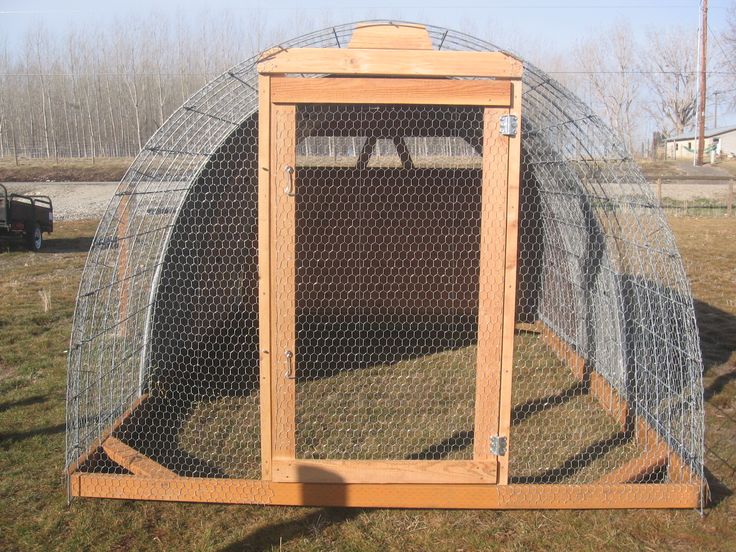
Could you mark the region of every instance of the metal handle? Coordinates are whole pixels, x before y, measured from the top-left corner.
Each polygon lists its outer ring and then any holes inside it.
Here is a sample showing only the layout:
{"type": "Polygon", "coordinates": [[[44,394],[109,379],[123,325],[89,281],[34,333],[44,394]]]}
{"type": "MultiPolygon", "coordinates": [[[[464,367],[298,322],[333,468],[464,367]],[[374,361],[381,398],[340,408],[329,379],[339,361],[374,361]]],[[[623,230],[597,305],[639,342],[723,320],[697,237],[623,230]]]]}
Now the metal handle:
{"type": "Polygon", "coordinates": [[[294,371],[294,368],[292,360],[294,355],[292,351],[286,349],[285,353],[287,368],[286,377],[289,379],[296,379],[296,375],[294,371]]]}
{"type": "Polygon", "coordinates": [[[294,181],[294,176],[295,168],[289,165],[285,165],[284,171],[288,174],[289,181],[285,189],[285,192],[288,196],[293,197],[295,196],[294,181]]]}

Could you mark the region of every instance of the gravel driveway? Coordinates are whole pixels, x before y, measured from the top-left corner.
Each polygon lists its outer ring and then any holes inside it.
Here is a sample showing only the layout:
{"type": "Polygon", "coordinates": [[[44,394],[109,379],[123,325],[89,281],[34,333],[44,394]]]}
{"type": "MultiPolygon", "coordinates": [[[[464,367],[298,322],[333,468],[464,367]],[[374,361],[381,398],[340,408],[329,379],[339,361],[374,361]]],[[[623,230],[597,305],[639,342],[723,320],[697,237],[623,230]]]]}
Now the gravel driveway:
{"type": "Polygon", "coordinates": [[[54,220],[62,220],[99,219],[103,215],[112,196],[118,186],[118,182],[10,182],[4,184],[10,192],[44,195],[49,196],[52,200],[54,208],[54,220]]]}
{"type": "MultiPolygon", "coordinates": [[[[4,184],[10,192],[14,192],[47,195],[53,200],[55,220],[76,220],[101,218],[113,194],[118,186],[118,182],[9,182],[4,184]]],[[[680,200],[687,200],[702,198],[725,201],[728,193],[728,183],[697,181],[697,174],[714,174],[714,171],[705,171],[701,168],[691,169],[692,165],[683,167],[683,172],[694,176],[692,181],[669,182],[664,181],[662,185],[662,197],[680,200]]],[[[655,183],[651,182],[654,192],[656,193],[655,183]]]]}

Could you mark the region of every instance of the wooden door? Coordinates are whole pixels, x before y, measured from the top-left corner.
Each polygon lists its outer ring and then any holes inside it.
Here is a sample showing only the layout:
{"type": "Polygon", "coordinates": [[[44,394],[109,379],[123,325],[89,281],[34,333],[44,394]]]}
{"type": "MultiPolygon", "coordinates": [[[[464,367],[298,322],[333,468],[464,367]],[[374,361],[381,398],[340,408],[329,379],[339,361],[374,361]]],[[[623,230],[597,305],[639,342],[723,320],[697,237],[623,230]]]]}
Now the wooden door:
{"type": "Polygon", "coordinates": [[[509,82],[452,80],[262,77],[260,122],[261,158],[267,156],[268,190],[261,190],[261,250],[262,416],[264,478],[274,481],[332,483],[505,483],[506,457],[491,449],[491,439],[508,437],[508,388],[501,376],[510,378],[515,294],[516,193],[509,193],[509,173],[518,175],[518,156],[509,157],[516,137],[501,133],[500,120],[510,114],[512,90],[509,82]]]}

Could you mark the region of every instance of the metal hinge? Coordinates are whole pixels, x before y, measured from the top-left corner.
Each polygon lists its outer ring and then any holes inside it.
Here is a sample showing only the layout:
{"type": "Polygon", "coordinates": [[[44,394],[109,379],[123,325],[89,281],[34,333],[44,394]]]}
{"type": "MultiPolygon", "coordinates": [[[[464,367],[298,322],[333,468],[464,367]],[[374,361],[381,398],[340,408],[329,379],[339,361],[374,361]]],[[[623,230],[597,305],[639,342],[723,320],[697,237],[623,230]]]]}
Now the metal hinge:
{"type": "Polygon", "coordinates": [[[493,455],[500,456],[505,456],[507,449],[507,437],[503,436],[494,435],[490,437],[490,451],[493,455]]]}
{"type": "Polygon", "coordinates": [[[500,134],[507,136],[515,136],[517,131],[518,123],[518,119],[516,115],[504,115],[500,117],[500,134]]]}

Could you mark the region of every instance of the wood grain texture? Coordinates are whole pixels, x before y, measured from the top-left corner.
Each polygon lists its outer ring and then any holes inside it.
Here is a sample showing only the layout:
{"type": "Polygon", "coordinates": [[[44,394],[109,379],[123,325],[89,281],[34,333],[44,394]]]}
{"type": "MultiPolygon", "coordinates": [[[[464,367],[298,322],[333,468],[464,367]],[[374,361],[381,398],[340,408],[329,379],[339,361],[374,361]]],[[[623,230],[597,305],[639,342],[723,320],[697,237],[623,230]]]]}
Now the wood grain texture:
{"type": "Polygon", "coordinates": [[[499,133],[499,121],[506,109],[485,108],[484,112],[483,125],[480,260],[478,318],[478,339],[476,377],[474,441],[473,459],[499,461],[490,451],[490,438],[497,433],[499,421],[499,401],[502,352],[504,297],[504,274],[508,153],[508,138],[499,133]]]}
{"type": "Polygon", "coordinates": [[[460,105],[509,106],[511,102],[511,83],[506,81],[476,80],[403,79],[387,78],[335,78],[273,77],[271,83],[271,94],[273,103],[320,104],[396,104],[419,105],[460,105]]]}
{"type": "Polygon", "coordinates": [[[492,484],[496,482],[496,458],[487,462],[439,460],[422,460],[416,461],[404,460],[395,461],[369,460],[312,460],[274,459],[273,480],[281,482],[324,483],[449,483],[457,484],[464,483],[483,483],[492,484]]]}
{"type": "MultiPolygon", "coordinates": [[[[633,416],[627,402],[609,382],[601,375],[592,371],[589,377],[589,391],[597,400],[604,410],[617,419],[624,431],[632,431],[638,447],[643,450],[647,451],[647,455],[652,458],[657,458],[662,451],[666,450],[669,480],[675,483],[695,484],[699,486],[703,483],[701,479],[682,458],[677,452],[673,451],[645,419],[640,416],[633,416]]],[[[542,337],[544,341],[563,363],[568,364],[574,376],[579,380],[583,380],[587,369],[583,358],[572,350],[570,346],[543,323],[539,322],[542,327],[542,337]]]]}
{"type": "Polygon", "coordinates": [[[506,54],[498,52],[440,51],[428,50],[384,49],[293,48],[267,52],[262,55],[257,66],[259,73],[359,75],[406,76],[415,77],[442,77],[465,76],[508,78],[520,78],[523,70],[522,62],[506,54]]]}
{"type": "Polygon", "coordinates": [[[584,509],[657,508],[696,508],[700,502],[700,486],[695,484],[644,485],[638,484],[600,485],[523,485],[391,484],[310,484],[266,482],[247,480],[192,478],[158,479],[119,475],[87,474],[74,474],[70,482],[72,496],[105,498],[248,504],[298,505],[337,507],[429,508],[462,509],[584,509]]]}
{"type": "Polygon", "coordinates": [[[504,485],[508,484],[510,455],[514,453],[511,438],[512,378],[517,300],[519,222],[520,173],[521,167],[522,113],[522,82],[513,82],[512,107],[508,113],[517,117],[517,131],[515,135],[508,137],[508,151],[506,209],[505,217],[506,227],[505,236],[506,240],[504,265],[505,269],[503,294],[502,351],[500,378],[499,420],[498,435],[507,436],[507,454],[499,458],[498,484],[504,485]]]}
{"type": "Polygon", "coordinates": [[[296,350],[295,287],[296,222],[295,197],[286,193],[286,189],[297,185],[295,172],[291,174],[285,169],[296,167],[296,107],[292,105],[272,105],[271,110],[271,184],[272,212],[271,222],[272,250],[272,309],[272,341],[273,345],[271,373],[273,394],[272,417],[272,453],[274,457],[295,457],[295,379],[287,374],[290,370],[286,354],[289,350],[292,354],[291,363],[295,371],[299,355],[296,350]]]}
{"type": "Polygon", "coordinates": [[[408,49],[417,50],[432,50],[432,43],[426,28],[422,25],[398,23],[394,24],[378,23],[359,23],[354,30],[348,48],[408,49]]]}
{"type": "Polygon", "coordinates": [[[262,478],[268,481],[271,477],[271,463],[272,447],[271,436],[272,414],[271,365],[272,356],[271,331],[271,235],[270,231],[271,217],[270,168],[271,150],[271,125],[270,76],[259,75],[258,151],[258,245],[259,351],[259,381],[260,431],[262,478]]]}
{"type": "Polygon", "coordinates": [[[102,444],[103,450],[110,459],[135,475],[150,477],[167,478],[178,477],[177,474],[161,465],[117,439],[113,437],[108,437],[102,444]]]}
{"type": "Polygon", "coordinates": [[[132,416],[134,411],[140,407],[148,398],[148,394],[144,394],[133,400],[121,415],[117,417],[106,431],[88,447],[86,451],[74,462],[67,468],[67,474],[71,474],[78,470],[100,447],[103,441],[116,431],[132,416]]]}
{"type": "Polygon", "coordinates": [[[638,481],[653,473],[658,469],[667,465],[668,461],[668,452],[667,447],[659,446],[656,450],[648,451],[640,457],[635,458],[623,465],[608,473],[596,481],[597,484],[607,485],[623,483],[632,483],[638,481]]]}

